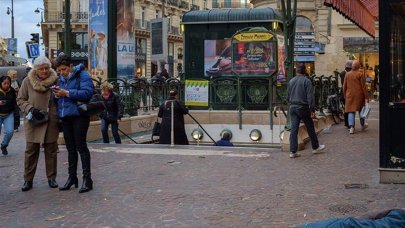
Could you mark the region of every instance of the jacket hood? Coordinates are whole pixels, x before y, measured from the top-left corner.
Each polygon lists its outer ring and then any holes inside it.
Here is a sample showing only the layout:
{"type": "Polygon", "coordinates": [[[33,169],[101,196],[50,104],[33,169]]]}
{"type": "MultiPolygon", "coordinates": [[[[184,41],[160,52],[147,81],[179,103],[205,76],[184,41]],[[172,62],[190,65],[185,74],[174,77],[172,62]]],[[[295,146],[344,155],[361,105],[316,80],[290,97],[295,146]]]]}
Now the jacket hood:
{"type": "Polygon", "coordinates": [[[50,69],[49,75],[50,76],[43,80],[39,80],[37,77],[37,73],[36,70],[32,70],[29,72],[27,77],[28,77],[30,83],[35,91],[41,92],[45,92],[48,91],[51,86],[56,84],[56,83],[59,78],[56,72],[52,69],[50,69]]]}

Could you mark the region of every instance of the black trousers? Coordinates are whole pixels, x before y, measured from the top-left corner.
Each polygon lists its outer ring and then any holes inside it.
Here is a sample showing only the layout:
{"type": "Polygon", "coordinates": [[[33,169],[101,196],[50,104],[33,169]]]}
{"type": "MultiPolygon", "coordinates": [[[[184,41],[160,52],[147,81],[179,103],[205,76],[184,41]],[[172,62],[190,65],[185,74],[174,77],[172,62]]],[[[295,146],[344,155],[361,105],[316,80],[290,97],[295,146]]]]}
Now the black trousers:
{"type": "Polygon", "coordinates": [[[78,116],[76,117],[67,117],[62,120],[64,138],[66,146],[68,153],[68,164],[69,162],[68,170],[69,176],[77,176],[78,152],[80,155],[83,172],[83,177],[91,177],[90,164],[90,153],[88,148],[86,139],[90,121],[90,116],[78,116]]]}

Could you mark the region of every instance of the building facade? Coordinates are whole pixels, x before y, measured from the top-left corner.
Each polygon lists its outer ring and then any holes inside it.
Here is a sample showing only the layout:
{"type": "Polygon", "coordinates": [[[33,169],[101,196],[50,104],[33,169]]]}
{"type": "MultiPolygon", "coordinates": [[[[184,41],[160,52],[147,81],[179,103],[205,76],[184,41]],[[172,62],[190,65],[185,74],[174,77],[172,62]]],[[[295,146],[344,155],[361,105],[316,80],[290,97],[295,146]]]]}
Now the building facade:
{"type": "MultiPolygon", "coordinates": [[[[329,7],[324,6],[324,0],[301,0],[297,2],[297,29],[295,55],[295,60],[305,62],[307,67],[308,74],[325,75],[331,75],[336,70],[340,71],[344,69],[345,62],[349,59],[358,59],[365,66],[374,67],[379,65],[378,54],[378,38],[373,39],[357,26],[329,7]],[[312,38],[314,50],[309,52],[304,49],[299,49],[306,44],[301,42],[311,42],[312,38]]],[[[251,0],[250,3],[255,7],[270,7],[282,11],[281,1],[277,0],[251,0]]],[[[378,24],[376,24],[376,33],[378,36],[378,24]]]]}
{"type": "MultiPolygon", "coordinates": [[[[149,77],[162,70],[162,67],[166,68],[171,76],[177,77],[182,72],[183,66],[183,40],[180,25],[181,17],[186,11],[205,9],[211,8],[212,3],[211,0],[168,0],[164,1],[152,0],[134,0],[135,23],[135,64],[136,72],[133,74],[138,74],[142,76],[149,77]],[[167,39],[168,45],[167,61],[159,64],[158,62],[152,60],[151,51],[152,47],[151,36],[151,21],[157,18],[163,18],[167,18],[168,24],[168,35],[167,39]]],[[[50,58],[56,58],[58,53],[62,51],[64,47],[64,41],[63,37],[64,27],[64,18],[65,0],[44,0],[44,20],[41,24],[43,40],[46,50],[46,55],[50,58]]],[[[71,9],[72,49],[72,58],[77,62],[82,62],[88,65],[88,46],[89,40],[88,31],[89,9],[89,0],[71,0],[70,11],[71,9]]]]}

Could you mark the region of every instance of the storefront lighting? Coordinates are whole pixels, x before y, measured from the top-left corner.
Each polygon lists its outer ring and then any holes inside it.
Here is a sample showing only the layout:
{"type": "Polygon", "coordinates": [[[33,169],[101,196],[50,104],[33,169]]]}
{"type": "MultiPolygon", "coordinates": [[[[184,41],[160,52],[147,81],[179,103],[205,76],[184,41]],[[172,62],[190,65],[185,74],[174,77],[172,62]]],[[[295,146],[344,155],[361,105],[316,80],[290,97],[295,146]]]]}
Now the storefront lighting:
{"type": "Polygon", "coordinates": [[[260,130],[256,129],[254,129],[250,132],[249,136],[251,140],[256,142],[260,141],[261,137],[262,139],[262,134],[260,130]]]}
{"type": "Polygon", "coordinates": [[[204,135],[202,131],[203,130],[198,129],[194,129],[191,134],[192,138],[196,141],[198,141],[202,139],[204,135]]]}
{"type": "Polygon", "coordinates": [[[279,24],[278,26],[278,22],[275,21],[272,23],[273,31],[277,31],[279,24]]]}
{"type": "Polygon", "coordinates": [[[180,32],[183,33],[184,33],[185,28],[183,23],[182,25],[181,23],[180,28],[180,32]]]}

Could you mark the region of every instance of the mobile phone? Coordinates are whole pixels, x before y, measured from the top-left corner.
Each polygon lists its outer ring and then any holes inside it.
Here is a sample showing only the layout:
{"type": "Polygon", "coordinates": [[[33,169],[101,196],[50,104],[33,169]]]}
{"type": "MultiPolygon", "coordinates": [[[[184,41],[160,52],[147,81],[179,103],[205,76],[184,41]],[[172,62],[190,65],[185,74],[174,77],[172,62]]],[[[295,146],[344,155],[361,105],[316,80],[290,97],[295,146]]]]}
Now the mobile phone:
{"type": "Polygon", "coordinates": [[[49,87],[54,91],[56,90],[60,90],[60,87],[58,86],[53,86],[49,87]]]}

